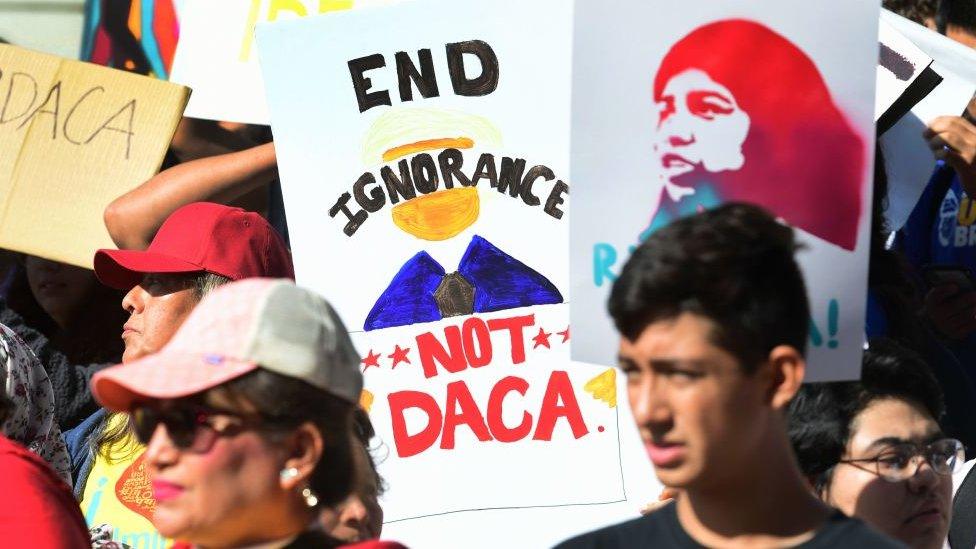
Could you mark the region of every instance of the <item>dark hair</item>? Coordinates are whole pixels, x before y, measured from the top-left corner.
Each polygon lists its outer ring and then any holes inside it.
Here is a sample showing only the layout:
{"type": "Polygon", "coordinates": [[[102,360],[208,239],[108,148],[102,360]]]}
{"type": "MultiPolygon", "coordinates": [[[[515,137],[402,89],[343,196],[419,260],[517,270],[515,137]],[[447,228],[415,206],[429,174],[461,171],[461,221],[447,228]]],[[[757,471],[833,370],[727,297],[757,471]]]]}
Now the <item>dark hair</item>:
{"type": "Polygon", "coordinates": [[[297,426],[305,422],[311,422],[318,428],[323,440],[323,455],[311,475],[309,486],[315,493],[321,506],[328,507],[342,502],[352,491],[355,480],[355,467],[352,449],[354,428],[352,422],[355,405],[301,380],[259,368],[252,372],[223,384],[220,389],[233,399],[240,398],[253,405],[267,422],[285,427],[297,426]]]}
{"type": "Polygon", "coordinates": [[[938,11],[941,21],[944,26],[952,26],[959,27],[971,34],[976,35],[976,1],[972,0],[940,0],[938,11]]]}
{"type": "MultiPolygon", "coordinates": [[[[114,459],[125,459],[132,456],[134,452],[139,449],[138,445],[129,445],[124,451],[117,455],[111,455],[109,451],[113,446],[127,440],[132,430],[130,422],[121,422],[113,426],[111,422],[112,418],[117,416],[118,412],[110,412],[103,419],[95,437],[90,438],[90,449],[94,455],[100,455],[110,461],[114,459]]],[[[231,282],[231,279],[222,275],[207,272],[195,273],[192,279],[188,281],[198,299],[201,299],[213,290],[222,285],[231,282]]]]}
{"type": "Polygon", "coordinates": [[[373,455],[371,445],[371,441],[375,434],[375,430],[367,412],[362,407],[357,407],[353,414],[353,421],[354,433],[357,441],[364,447],[367,458],[368,465],[374,478],[377,489],[377,496],[386,491],[386,484],[383,478],[379,473],[376,466],[376,460],[373,455]]]}
{"type": "Polygon", "coordinates": [[[810,479],[819,493],[829,484],[831,470],[841,460],[850,437],[852,425],[856,417],[875,400],[893,398],[909,401],[922,407],[934,420],[939,421],[943,413],[943,401],[941,389],[928,366],[919,355],[886,338],[871,339],[869,348],[864,354],[860,381],[810,383],[803,386],[791,403],[789,409],[789,436],[802,471],[810,479]]]}
{"type": "Polygon", "coordinates": [[[935,19],[938,7],[938,0],[883,0],[882,4],[884,8],[913,21],[924,26],[927,19],[935,19]]]}
{"type": "Polygon", "coordinates": [[[706,317],[715,325],[710,340],[738,358],[744,371],[752,373],[775,346],[787,344],[804,354],[810,317],[805,285],[794,255],[797,248],[792,229],[778,222],[766,211],[754,205],[730,203],[714,209],[679,219],[651,235],[630,257],[613,287],[609,301],[609,310],[619,332],[629,340],[635,340],[650,323],[674,318],[686,312],[706,317]]]}

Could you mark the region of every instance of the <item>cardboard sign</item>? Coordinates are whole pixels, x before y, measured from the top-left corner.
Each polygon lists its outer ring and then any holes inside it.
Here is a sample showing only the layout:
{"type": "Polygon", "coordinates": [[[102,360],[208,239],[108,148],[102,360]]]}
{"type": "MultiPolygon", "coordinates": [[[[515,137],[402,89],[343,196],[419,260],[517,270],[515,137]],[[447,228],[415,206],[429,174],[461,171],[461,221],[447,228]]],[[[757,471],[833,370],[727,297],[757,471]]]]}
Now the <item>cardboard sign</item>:
{"type": "Polygon", "coordinates": [[[605,309],[609,291],[634,245],[672,220],[730,200],[758,203],[793,226],[807,249],[797,255],[807,282],[812,311],[806,380],[856,379],[860,372],[870,227],[876,66],[878,61],[878,5],[837,0],[810,5],[753,1],[729,2],[697,0],[689,2],[626,3],[611,11],[596,3],[577,4],[574,50],[572,178],[574,205],[571,228],[573,359],[613,365],[619,340],[605,309]],[[831,27],[831,40],[823,40],[820,29],[831,27]],[[607,62],[607,52],[614,52],[613,62],[607,62]]]}
{"type": "Polygon", "coordinates": [[[882,10],[881,21],[909,39],[922,51],[933,58],[931,68],[943,78],[938,86],[903,116],[887,131],[881,135],[880,141],[885,160],[888,179],[888,207],[885,213],[890,228],[895,231],[905,225],[935,167],[934,157],[922,135],[928,124],[936,117],[945,115],[956,116],[961,115],[976,91],[976,52],[942,35],[886,10],[882,10]]]}
{"type": "Polygon", "coordinates": [[[148,179],[158,170],[190,91],[183,87],[134,74],[0,44],[0,205],[0,247],[6,248],[80,266],[91,268],[95,248],[114,247],[103,222],[103,210],[113,199],[148,179]]]}
{"type": "MultiPolygon", "coordinates": [[[[186,116],[198,118],[259,124],[269,124],[269,118],[262,78],[253,36],[255,25],[260,23],[286,20],[350,9],[358,6],[385,3],[381,0],[205,0],[185,3],[180,9],[181,37],[177,48],[171,80],[191,87],[194,91],[186,110],[186,116]]],[[[304,55],[295,50],[296,58],[307,59],[304,55]]]]}
{"type": "MultiPolygon", "coordinates": [[[[517,543],[529,526],[481,530],[482,543],[470,539],[470,529],[445,526],[443,515],[464,511],[606,504],[626,501],[619,424],[632,422],[620,412],[616,369],[570,363],[568,268],[570,4],[560,0],[494,2],[488,11],[479,3],[439,0],[414,2],[258,27],[257,39],[268,93],[298,282],[327,296],[342,315],[362,355],[366,390],[363,401],[389,454],[380,467],[391,488],[382,501],[388,525],[437,516],[437,526],[416,537],[401,537],[388,527],[385,534],[417,546],[444,546],[464,536],[466,547],[517,543]]],[[[532,536],[541,547],[596,524],[591,520],[550,522],[532,536]]],[[[636,437],[630,437],[630,455],[643,457],[636,437]]],[[[632,515],[635,503],[629,503],[616,519],[632,515]]]]}

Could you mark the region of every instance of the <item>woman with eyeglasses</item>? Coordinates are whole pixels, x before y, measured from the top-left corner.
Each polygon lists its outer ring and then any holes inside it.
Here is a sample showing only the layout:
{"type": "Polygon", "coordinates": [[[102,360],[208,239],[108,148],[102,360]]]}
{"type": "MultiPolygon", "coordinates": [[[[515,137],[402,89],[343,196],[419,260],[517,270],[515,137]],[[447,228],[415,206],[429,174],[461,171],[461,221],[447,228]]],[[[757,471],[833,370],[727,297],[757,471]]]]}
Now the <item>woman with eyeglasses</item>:
{"type": "MultiPolygon", "coordinates": [[[[351,418],[361,392],[360,360],[340,319],[325,300],[284,280],[252,279],[233,283],[212,292],[194,310],[170,342],[158,354],[104,370],[93,378],[92,391],[106,409],[130,412],[136,436],[147,446],[144,459],[156,504],[151,520],[162,535],[180,540],[178,547],[330,548],[343,545],[320,527],[318,517],[323,508],[342,502],[351,492],[356,476],[351,418]]],[[[399,547],[391,543],[369,542],[356,547],[399,547]]]]}
{"type": "Polygon", "coordinates": [[[860,381],[807,384],[800,392],[790,406],[790,437],[800,465],[816,493],[827,503],[913,548],[940,549],[945,542],[951,518],[952,476],[965,460],[965,449],[958,440],[945,436],[937,422],[943,412],[942,393],[928,366],[916,355],[889,340],[875,339],[865,353],[860,381]]]}

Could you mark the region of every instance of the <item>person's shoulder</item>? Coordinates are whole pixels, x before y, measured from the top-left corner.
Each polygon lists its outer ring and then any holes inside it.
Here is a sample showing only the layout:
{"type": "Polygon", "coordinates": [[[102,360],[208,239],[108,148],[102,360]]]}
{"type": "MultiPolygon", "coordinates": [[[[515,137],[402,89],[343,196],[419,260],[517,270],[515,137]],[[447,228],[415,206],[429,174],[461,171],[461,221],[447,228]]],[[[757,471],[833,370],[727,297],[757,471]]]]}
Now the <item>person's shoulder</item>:
{"type": "Polygon", "coordinates": [[[830,518],[826,524],[811,541],[803,545],[803,549],[835,548],[868,549],[902,549],[906,547],[900,542],[883,535],[856,518],[849,517],[837,510],[830,518]]]}
{"type": "Polygon", "coordinates": [[[596,548],[607,549],[639,546],[656,539],[662,538],[667,535],[664,523],[668,509],[673,506],[669,505],[650,514],[612,525],[571,538],[558,544],[554,549],[577,549],[596,548]]]}

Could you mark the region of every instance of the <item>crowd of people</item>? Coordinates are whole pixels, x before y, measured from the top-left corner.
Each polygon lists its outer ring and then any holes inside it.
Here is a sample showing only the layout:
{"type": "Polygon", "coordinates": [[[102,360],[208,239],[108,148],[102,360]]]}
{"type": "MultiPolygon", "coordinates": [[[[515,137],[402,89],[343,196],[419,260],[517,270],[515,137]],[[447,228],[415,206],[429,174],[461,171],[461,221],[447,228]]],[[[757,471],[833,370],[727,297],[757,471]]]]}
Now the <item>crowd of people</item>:
{"type": "MultiPolygon", "coordinates": [[[[359,357],[339,316],[323,298],[296,285],[271,133],[267,127],[183,119],[159,174],[112,202],[104,212],[105,225],[119,248],[95,251],[92,271],[39,257],[0,252],[0,547],[326,547],[397,548],[401,544],[380,540],[384,515],[378,499],[388,483],[377,472],[373,425],[359,401],[363,383],[359,357]]],[[[932,175],[905,226],[893,232],[886,220],[887,179],[883,146],[876,149],[865,346],[859,381],[804,383],[810,311],[794,230],[754,204],[729,203],[687,215],[647,232],[614,284],[607,308],[620,335],[619,364],[633,416],[664,493],[639,517],[567,540],[558,547],[859,547],[968,548],[976,546],[976,459],[976,238],[955,238],[976,221],[969,199],[976,193],[976,99],[965,112],[941,115],[919,137],[933,149],[932,175]],[[933,265],[960,275],[950,281],[931,275],[933,265]]],[[[884,0],[885,7],[971,47],[976,47],[976,0],[884,0]]]]}

